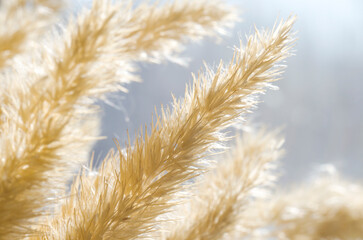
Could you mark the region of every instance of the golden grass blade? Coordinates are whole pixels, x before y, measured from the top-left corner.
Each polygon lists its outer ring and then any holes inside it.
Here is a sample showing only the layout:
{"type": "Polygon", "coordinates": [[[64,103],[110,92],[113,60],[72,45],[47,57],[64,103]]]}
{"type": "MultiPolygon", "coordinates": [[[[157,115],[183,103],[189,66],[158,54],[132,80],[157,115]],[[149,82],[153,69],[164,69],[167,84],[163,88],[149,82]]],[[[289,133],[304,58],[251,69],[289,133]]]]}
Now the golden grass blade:
{"type": "Polygon", "coordinates": [[[73,186],[72,194],[52,220],[49,228],[45,228],[44,233],[40,238],[47,239],[132,239],[154,232],[156,224],[155,220],[160,214],[165,213],[174,203],[169,202],[173,193],[177,191],[181,183],[199,174],[202,170],[199,160],[207,154],[212,149],[214,144],[224,139],[220,131],[231,125],[244,113],[248,112],[257,103],[253,98],[258,93],[264,92],[266,87],[270,86],[270,82],[275,81],[282,72],[282,67],[275,65],[290,55],[290,51],[294,39],[290,33],[294,19],[290,18],[285,22],[281,22],[270,32],[258,33],[248,38],[246,49],[236,49],[233,59],[225,69],[222,64],[215,73],[209,69],[195,77],[193,86],[187,89],[184,100],[175,100],[173,110],[163,110],[161,117],[157,116],[156,123],[153,123],[149,135],[145,129],[144,136],[139,136],[132,147],[129,143],[125,150],[120,150],[118,155],[111,154],[105,162],[98,175],[88,176],[84,173],[73,186]]]}
{"type": "Polygon", "coordinates": [[[137,60],[145,60],[154,62],[158,62],[165,59],[176,61],[183,64],[183,62],[174,54],[182,50],[182,44],[188,40],[199,40],[206,36],[210,36],[217,37],[217,34],[225,34],[227,28],[231,28],[238,19],[236,10],[223,2],[218,0],[201,0],[197,1],[177,0],[158,6],[157,4],[151,5],[145,3],[140,5],[130,12],[130,16],[121,26],[127,26],[126,31],[122,35],[124,42],[123,50],[128,59],[137,60]]]}
{"type": "Polygon", "coordinates": [[[275,133],[266,133],[264,130],[257,133],[244,133],[243,138],[237,138],[236,145],[233,150],[227,157],[227,161],[224,160],[217,164],[216,168],[204,177],[197,183],[196,196],[191,198],[189,203],[178,210],[178,217],[184,219],[178,223],[172,222],[169,229],[170,233],[164,239],[172,240],[217,239],[235,239],[231,236],[237,231],[239,236],[249,233],[250,227],[255,220],[248,218],[245,214],[245,210],[251,207],[251,201],[263,197],[262,195],[266,195],[267,187],[271,186],[276,178],[272,172],[276,165],[276,162],[283,152],[281,148],[283,141],[277,138],[275,133]]]}

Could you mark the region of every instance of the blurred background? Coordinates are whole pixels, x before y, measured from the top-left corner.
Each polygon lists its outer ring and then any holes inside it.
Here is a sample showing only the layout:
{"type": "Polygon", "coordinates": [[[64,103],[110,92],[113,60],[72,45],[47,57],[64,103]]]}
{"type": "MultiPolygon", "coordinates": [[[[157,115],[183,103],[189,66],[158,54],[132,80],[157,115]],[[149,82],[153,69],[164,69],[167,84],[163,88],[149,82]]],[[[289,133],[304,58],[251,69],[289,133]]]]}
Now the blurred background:
{"type": "MultiPolygon", "coordinates": [[[[138,64],[139,69],[138,74],[143,78],[143,83],[133,83],[128,86],[129,93],[120,95],[120,100],[116,101],[118,109],[102,103],[102,135],[107,136],[106,140],[99,141],[94,147],[95,157],[101,160],[110,148],[114,147],[113,138],[117,138],[122,144],[127,138],[127,128],[131,137],[145,124],[150,125],[154,107],[160,109],[161,104],[166,105],[172,101],[171,93],[178,97],[183,96],[186,83],[191,80],[191,72],[196,72],[202,68],[204,61],[213,67],[222,59],[228,62],[233,54],[232,46],[239,44],[239,37],[252,32],[254,23],[258,28],[271,28],[277,17],[287,18],[292,12],[299,17],[294,27],[298,37],[294,55],[287,60],[287,68],[282,80],[276,83],[280,91],[270,91],[261,98],[262,102],[253,114],[248,116],[252,123],[267,124],[268,128],[282,127],[286,140],[285,146],[287,153],[281,163],[282,175],[280,182],[282,185],[301,181],[312,176],[321,165],[332,164],[346,177],[353,179],[362,179],[363,165],[363,1],[357,0],[297,0],[293,1],[283,0],[256,0],[252,1],[236,0],[227,0],[225,4],[233,4],[240,8],[242,21],[218,44],[212,39],[188,45],[182,56],[190,58],[189,64],[186,68],[169,62],[161,65],[149,64],[138,64]]],[[[78,6],[88,1],[78,0],[78,6]]]]}

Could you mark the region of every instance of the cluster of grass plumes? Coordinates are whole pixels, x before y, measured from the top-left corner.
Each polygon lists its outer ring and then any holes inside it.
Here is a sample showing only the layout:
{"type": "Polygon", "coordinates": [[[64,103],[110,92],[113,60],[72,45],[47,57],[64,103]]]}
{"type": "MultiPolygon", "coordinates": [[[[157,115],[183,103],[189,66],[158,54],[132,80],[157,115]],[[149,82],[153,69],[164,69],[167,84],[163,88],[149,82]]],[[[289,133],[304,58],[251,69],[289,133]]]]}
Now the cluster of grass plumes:
{"type": "Polygon", "coordinates": [[[245,133],[240,137],[226,158],[215,164],[208,159],[224,150],[223,143],[230,139],[224,130],[235,124],[243,124],[243,119],[258,103],[258,95],[272,87],[271,83],[279,79],[283,70],[282,62],[290,55],[294,40],[292,29],[294,17],[277,22],[271,31],[256,31],[237,47],[229,64],[221,62],[216,70],[207,67],[197,75],[193,75],[193,83],[187,87],[183,99],[174,99],[171,107],[162,109],[161,114],[156,114],[150,127],[139,134],[134,142],[129,142],[124,146],[117,143],[117,151],[111,150],[98,169],[92,166],[86,167],[91,146],[99,137],[99,110],[94,102],[107,99],[107,94],[119,91],[127,91],[125,84],[138,80],[134,64],[137,60],[158,63],[168,60],[184,63],[177,55],[183,48],[184,43],[207,37],[219,37],[239,19],[235,9],[217,0],[177,0],[162,4],[142,4],[135,6],[129,1],[94,0],[90,9],[85,9],[62,25],[59,17],[66,5],[64,1],[48,0],[0,1],[0,60],[1,81],[0,102],[0,239],[205,239],[242,238],[256,236],[298,239],[337,238],[347,239],[360,237],[362,215],[355,210],[360,208],[360,200],[350,207],[343,205],[347,198],[338,197],[363,194],[359,188],[337,181],[302,189],[300,193],[289,193],[266,203],[266,198],[270,199],[271,188],[276,178],[276,163],[283,152],[281,146],[283,141],[276,132],[260,131],[245,133]],[[324,186],[340,186],[348,192],[342,196],[324,186]],[[301,211],[286,218],[290,205],[301,211]],[[324,204],[324,189],[333,201],[324,204]],[[317,195],[309,201],[300,200],[310,194],[317,195]],[[68,191],[67,184],[73,176],[73,183],[68,191]],[[328,229],[341,223],[340,228],[328,229]]]}

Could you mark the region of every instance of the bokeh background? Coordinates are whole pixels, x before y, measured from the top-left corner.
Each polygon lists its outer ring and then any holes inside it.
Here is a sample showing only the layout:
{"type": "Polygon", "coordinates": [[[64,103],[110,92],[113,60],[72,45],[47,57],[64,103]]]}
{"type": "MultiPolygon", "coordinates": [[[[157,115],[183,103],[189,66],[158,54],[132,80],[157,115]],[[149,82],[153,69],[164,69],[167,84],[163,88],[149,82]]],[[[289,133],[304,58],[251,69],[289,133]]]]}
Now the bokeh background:
{"type": "MultiPolygon", "coordinates": [[[[242,21],[218,44],[212,39],[188,45],[182,56],[190,58],[189,66],[184,67],[171,63],[165,63],[161,65],[149,64],[138,64],[138,72],[144,83],[133,83],[128,86],[129,93],[119,95],[120,99],[114,101],[118,109],[102,103],[102,135],[107,136],[106,140],[99,141],[94,148],[96,158],[101,159],[114,144],[112,138],[117,138],[122,144],[127,138],[127,128],[131,137],[145,124],[149,125],[154,108],[160,109],[161,104],[166,105],[172,101],[171,93],[178,97],[183,96],[185,86],[191,79],[191,72],[196,72],[202,68],[203,60],[210,65],[216,65],[220,59],[229,61],[233,53],[232,46],[238,45],[240,36],[253,32],[254,23],[258,28],[271,28],[277,17],[287,18],[291,13],[298,15],[298,19],[294,28],[297,33],[298,39],[295,49],[295,55],[287,60],[288,67],[281,81],[276,84],[281,89],[277,91],[270,91],[262,97],[263,102],[255,112],[249,116],[251,121],[258,124],[267,124],[270,128],[283,127],[283,134],[287,137],[285,146],[287,153],[281,163],[282,173],[281,184],[297,183],[312,176],[321,165],[332,164],[347,178],[362,179],[363,165],[363,1],[359,0],[253,0],[248,1],[228,0],[225,4],[233,4],[240,8],[242,21]]],[[[89,1],[78,0],[76,8],[89,1]]]]}

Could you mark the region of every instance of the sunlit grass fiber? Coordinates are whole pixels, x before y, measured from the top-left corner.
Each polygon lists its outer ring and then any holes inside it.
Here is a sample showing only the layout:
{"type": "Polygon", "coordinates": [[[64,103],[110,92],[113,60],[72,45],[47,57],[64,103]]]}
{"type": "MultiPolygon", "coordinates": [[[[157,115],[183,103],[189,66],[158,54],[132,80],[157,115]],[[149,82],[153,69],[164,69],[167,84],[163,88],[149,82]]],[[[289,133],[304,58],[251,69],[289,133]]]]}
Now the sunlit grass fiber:
{"type": "Polygon", "coordinates": [[[127,92],[127,83],[141,80],[137,75],[136,63],[145,61],[160,64],[166,61],[186,64],[178,55],[186,43],[209,37],[220,38],[239,21],[239,14],[234,7],[218,0],[177,0],[164,3],[143,3],[136,5],[131,1],[94,0],[89,9],[82,9],[76,17],[71,14],[66,1],[46,0],[2,0],[0,4],[0,188],[0,239],[171,239],[270,239],[359,239],[362,235],[363,214],[356,211],[362,204],[363,191],[360,187],[334,177],[317,181],[311,185],[286,193],[273,194],[278,160],[283,154],[283,140],[279,132],[263,129],[237,133],[235,137],[225,132],[232,127],[246,125],[246,116],[257,106],[259,96],[272,87],[274,82],[280,79],[295,42],[295,35],[292,29],[296,17],[277,20],[271,30],[257,30],[234,47],[232,60],[221,63],[214,69],[207,66],[194,75],[182,98],[173,97],[172,104],[154,115],[153,122],[136,136],[135,141],[120,145],[117,139],[115,149],[111,149],[99,167],[92,166],[92,159],[88,159],[92,145],[99,139],[100,111],[96,101],[108,101],[109,94],[121,91],[127,92]],[[351,195],[357,198],[353,201],[348,200],[351,195]],[[233,138],[235,143],[226,148],[233,138]],[[65,21],[63,15],[72,16],[65,21]]]}

